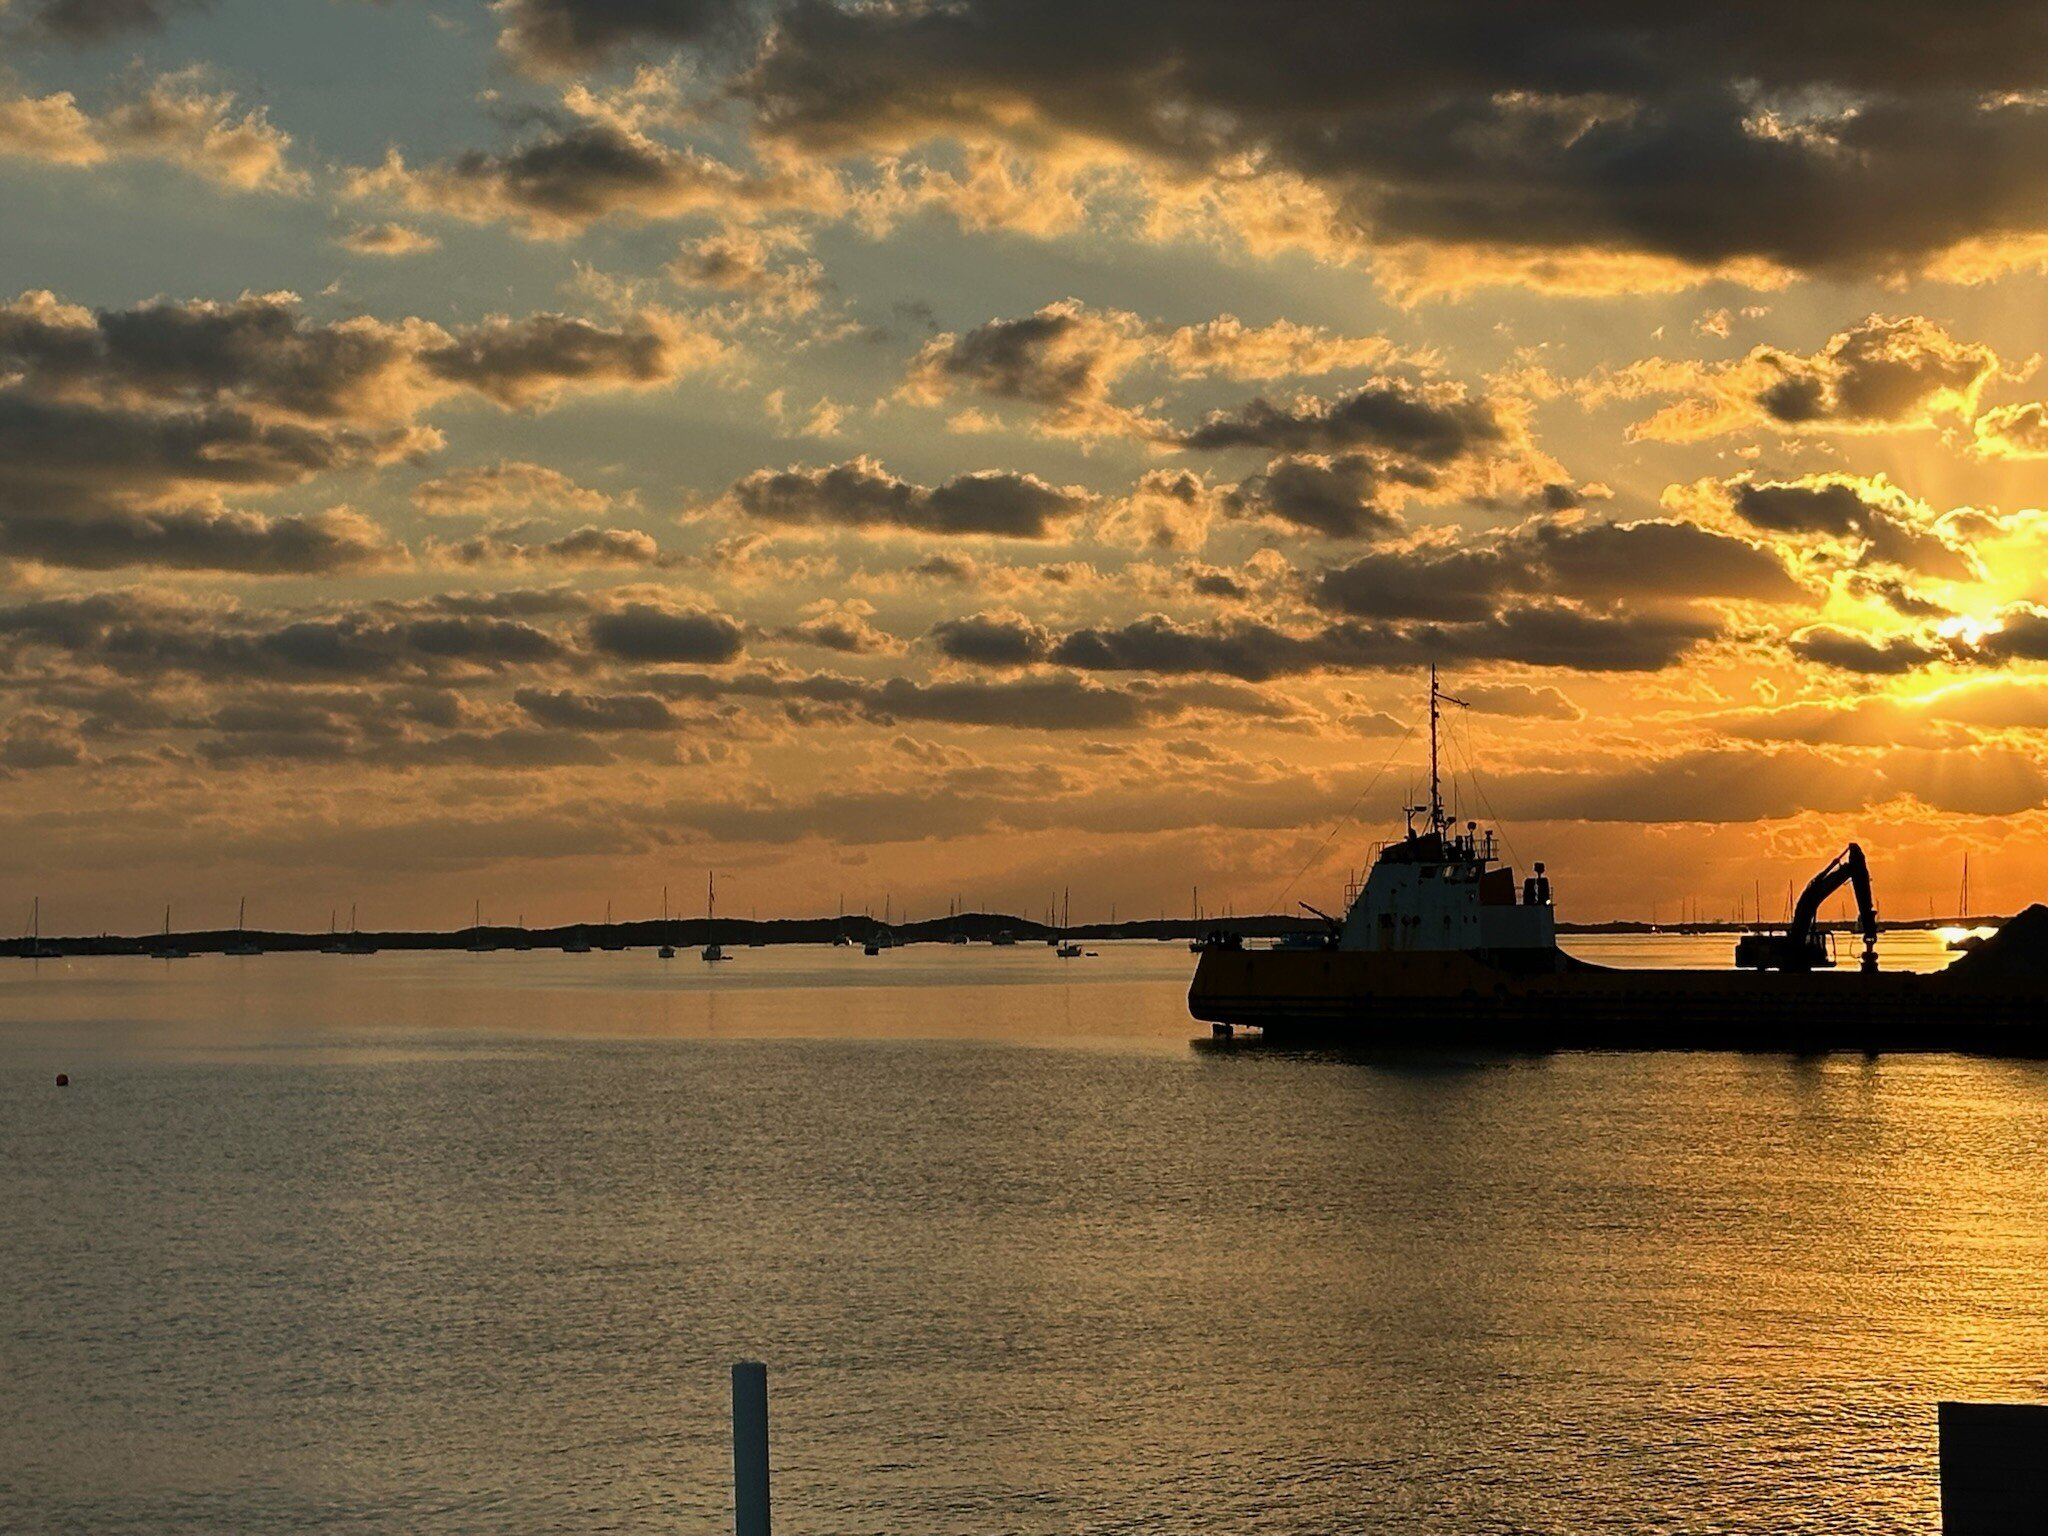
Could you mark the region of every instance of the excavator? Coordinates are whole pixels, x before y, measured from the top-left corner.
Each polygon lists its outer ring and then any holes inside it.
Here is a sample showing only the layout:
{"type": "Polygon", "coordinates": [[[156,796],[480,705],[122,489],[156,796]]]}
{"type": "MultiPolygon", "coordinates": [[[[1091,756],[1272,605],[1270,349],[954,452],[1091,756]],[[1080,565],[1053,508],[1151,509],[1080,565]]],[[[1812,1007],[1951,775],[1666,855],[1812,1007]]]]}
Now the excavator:
{"type": "Polygon", "coordinates": [[[1736,947],[1735,963],[1740,968],[1803,971],[1832,967],[1835,963],[1828,932],[1815,923],[1823,903],[1846,883],[1853,887],[1858,909],[1858,926],[1864,943],[1859,968],[1865,974],[1877,972],[1877,916],[1867,864],[1860,846],[1853,841],[1810,882],[1801,895],[1784,931],[1762,930],[1742,935],[1736,947]]]}

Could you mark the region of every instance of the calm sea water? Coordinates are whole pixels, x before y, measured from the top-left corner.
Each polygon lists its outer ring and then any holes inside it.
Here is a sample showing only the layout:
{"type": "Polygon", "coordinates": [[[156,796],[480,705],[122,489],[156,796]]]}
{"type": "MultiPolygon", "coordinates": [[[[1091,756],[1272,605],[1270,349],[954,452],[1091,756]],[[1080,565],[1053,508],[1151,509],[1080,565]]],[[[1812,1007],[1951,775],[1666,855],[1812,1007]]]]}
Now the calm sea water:
{"type": "MultiPolygon", "coordinates": [[[[778,1528],[789,1533],[1934,1532],[1934,1401],[1943,1396],[2048,1398],[2048,1069],[1960,1059],[1593,1056],[1391,1064],[1192,1048],[1183,946],[1126,944],[1065,964],[1043,949],[743,950],[723,968],[644,952],[0,963],[0,1528],[11,1531],[710,1532],[729,1525],[728,1362],[771,1361],[778,1528]]],[[[1726,940],[1575,941],[1592,958],[1716,963],[1726,940]]],[[[1930,941],[1897,939],[1888,963],[1938,964],[1930,941]]]]}

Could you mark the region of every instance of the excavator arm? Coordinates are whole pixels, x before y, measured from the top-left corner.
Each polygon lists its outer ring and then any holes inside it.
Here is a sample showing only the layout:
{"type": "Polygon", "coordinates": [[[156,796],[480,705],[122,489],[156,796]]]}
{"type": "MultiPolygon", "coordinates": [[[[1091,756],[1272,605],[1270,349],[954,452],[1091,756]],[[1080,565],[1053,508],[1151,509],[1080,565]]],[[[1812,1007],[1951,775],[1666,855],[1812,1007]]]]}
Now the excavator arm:
{"type": "Polygon", "coordinates": [[[1800,896],[1784,936],[1771,942],[1769,964],[1777,969],[1800,970],[1812,968],[1814,949],[1814,927],[1823,903],[1846,884],[1851,886],[1858,906],[1858,927],[1863,940],[1862,971],[1876,971],[1877,914],[1867,862],[1859,845],[1852,842],[1809,883],[1800,896]]]}

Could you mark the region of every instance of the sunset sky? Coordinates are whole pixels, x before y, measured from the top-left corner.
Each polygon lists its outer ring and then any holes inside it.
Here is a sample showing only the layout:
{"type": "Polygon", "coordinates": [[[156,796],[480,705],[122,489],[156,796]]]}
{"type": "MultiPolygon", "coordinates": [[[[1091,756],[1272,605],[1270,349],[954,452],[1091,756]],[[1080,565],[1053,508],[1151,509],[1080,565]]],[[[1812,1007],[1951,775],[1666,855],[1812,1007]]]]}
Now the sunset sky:
{"type": "Polygon", "coordinates": [[[1431,661],[1472,708],[1451,723],[1460,813],[1503,823],[1518,861],[1547,860],[1564,919],[1727,913],[1863,841],[1887,917],[1952,911],[1965,852],[1980,910],[2048,895],[2047,499],[2048,13],[2036,5],[1609,5],[713,0],[0,0],[0,773],[0,930],[42,897],[46,932],[217,924],[315,928],[356,902],[365,927],[564,922],[696,907],[710,867],[732,912],[1039,910],[1070,885],[1077,919],[1122,915],[1331,902],[1427,772],[1421,701],[1431,661]]]}

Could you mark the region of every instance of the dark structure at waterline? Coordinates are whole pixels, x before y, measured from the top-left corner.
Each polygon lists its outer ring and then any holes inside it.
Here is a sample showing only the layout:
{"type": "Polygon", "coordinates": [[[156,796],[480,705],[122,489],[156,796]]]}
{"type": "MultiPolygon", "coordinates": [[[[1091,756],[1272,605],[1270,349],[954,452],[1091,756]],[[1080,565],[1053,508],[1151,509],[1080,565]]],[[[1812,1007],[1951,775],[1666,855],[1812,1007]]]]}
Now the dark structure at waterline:
{"type": "Polygon", "coordinates": [[[1592,965],[1553,949],[1543,954],[1430,951],[1399,953],[1318,949],[1211,947],[1202,953],[1188,996],[1192,1015],[1223,1028],[1258,1027],[1268,1039],[1367,1050],[1471,1049],[1508,1052],[1599,1049],[1906,1052],[1942,1051],[2048,1059],[2048,907],[2032,905],[1991,939],[1940,972],[1806,972],[1611,968],[1592,965]]]}

